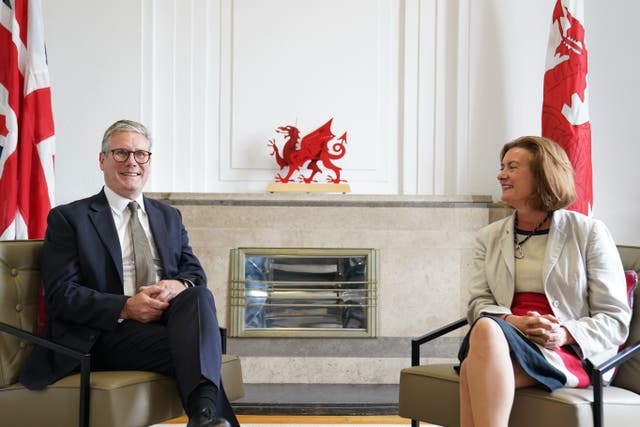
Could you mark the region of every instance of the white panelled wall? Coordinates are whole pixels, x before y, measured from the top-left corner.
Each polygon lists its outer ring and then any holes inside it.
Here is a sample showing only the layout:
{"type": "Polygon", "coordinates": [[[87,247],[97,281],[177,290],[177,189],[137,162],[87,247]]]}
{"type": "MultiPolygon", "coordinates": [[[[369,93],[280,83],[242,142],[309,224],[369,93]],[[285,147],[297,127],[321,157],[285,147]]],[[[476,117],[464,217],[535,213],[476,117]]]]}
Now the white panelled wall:
{"type": "MultiPolygon", "coordinates": [[[[57,203],[63,203],[95,193],[103,182],[97,163],[101,132],[116,119],[129,118],[144,121],[154,134],[153,174],[146,190],[157,192],[263,192],[278,170],[267,143],[280,125],[295,125],[306,135],[333,116],[333,134],[348,133],[347,155],[337,162],[355,194],[491,194],[497,199],[497,152],[504,142],[524,134],[540,134],[543,73],[553,0],[114,0],[109,3],[78,0],[50,0],[43,3],[58,145],[56,159],[57,203]]],[[[636,38],[630,36],[640,3],[629,0],[585,0],[585,15],[590,64],[591,121],[593,130],[594,214],[606,222],[618,243],[640,244],[640,175],[638,168],[640,131],[635,124],[640,91],[635,73],[639,65],[636,38]]]]}
{"type": "Polygon", "coordinates": [[[226,0],[222,1],[148,2],[144,11],[146,33],[143,51],[150,51],[151,66],[146,68],[145,110],[141,118],[152,127],[158,143],[154,149],[155,171],[151,185],[153,190],[170,189],[209,192],[262,192],[277,170],[266,141],[277,136],[275,127],[295,124],[304,136],[333,117],[333,134],[348,133],[347,155],[339,165],[348,170],[348,180],[362,192],[396,193],[397,186],[399,7],[394,0],[350,0],[301,1],[226,0]]]}

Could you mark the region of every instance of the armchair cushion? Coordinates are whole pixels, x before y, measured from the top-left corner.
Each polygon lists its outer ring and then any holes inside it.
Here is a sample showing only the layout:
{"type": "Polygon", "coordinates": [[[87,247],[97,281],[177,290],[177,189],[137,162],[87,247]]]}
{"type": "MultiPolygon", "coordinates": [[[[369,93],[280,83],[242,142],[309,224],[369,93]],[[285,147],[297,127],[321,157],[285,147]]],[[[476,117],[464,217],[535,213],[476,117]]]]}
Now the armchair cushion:
{"type": "Polygon", "coordinates": [[[625,270],[625,274],[627,286],[627,296],[630,308],[633,310],[635,297],[634,296],[634,292],[637,286],[638,280],[638,273],[633,270],[625,270]]]}
{"type": "Polygon", "coordinates": [[[402,370],[400,379],[399,396],[399,415],[403,417],[428,421],[435,424],[445,426],[460,426],[459,413],[459,376],[454,370],[455,363],[433,364],[414,366],[402,370]]]}
{"type": "MultiPolygon", "coordinates": [[[[33,286],[34,283],[40,283],[40,275],[38,262],[42,241],[4,241],[0,247],[0,321],[27,331],[32,332],[36,330],[36,314],[38,307],[38,286],[33,286]]],[[[32,348],[19,338],[5,333],[0,333],[0,388],[5,387],[17,382],[20,370],[32,348]]]]}
{"type": "MultiPolygon", "coordinates": [[[[636,393],[640,394],[640,356],[636,356],[620,366],[613,381],[613,385],[623,387],[636,393]]],[[[640,286],[636,285],[633,294],[633,298],[635,302],[633,306],[633,314],[630,326],[630,331],[626,345],[640,342],[640,286]]],[[[636,281],[637,283],[637,274],[636,281]]]]}
{"type": "Polygon", "coordinates": [[[48,318],[46,311],[45,301],[44,294],[44,285],[41,280],[39,287],[39,297],[36,322],[37,326],[37,335],[41,335],[45,324],[48,318]]]}
{"type": "MultiPolygon", "coordinates": [[[[156,423],[183,415],[183,409],[176,390],[175,382],[172,378],[155,373],[143,371],[115,371],[111,372],[91,372],[91,401],[90,424],[93,427],[126,426],[141,426],[156,423]]],[[[0,390],[0,411],[3,415],[3,420],[7,425],[34,426],[77,426],[79,405],[78,393],[81,374],[74,374],[60,380],[41,391],[30,391],[18,383],[0,390]]]]}
{"type": "MultiPolygon", "coordinates": [[[[459,378],[453,367],[454,363],[443,363],[415,366],[402,369],[399,401],[400,407],[399,411],[401,416],[416,419],[426,420],[437,425],[448,426],[460,426],[459,413],[459,378]]],[[[509,425],[521,427],[556,426],[576,425],[581,426],[591,426],[593,419],[591,403],[593,399],[593,390],[589,388],[585,389],[561,388],[550,393],[537,387],[528,387],[517,391],[509,425]]],[[[604,399],[604,417],[608,425],[617,426],[629,425],[629,420],[637,416],[638,396],[631,391],[616,387],[608,387],[604,399]]]]}

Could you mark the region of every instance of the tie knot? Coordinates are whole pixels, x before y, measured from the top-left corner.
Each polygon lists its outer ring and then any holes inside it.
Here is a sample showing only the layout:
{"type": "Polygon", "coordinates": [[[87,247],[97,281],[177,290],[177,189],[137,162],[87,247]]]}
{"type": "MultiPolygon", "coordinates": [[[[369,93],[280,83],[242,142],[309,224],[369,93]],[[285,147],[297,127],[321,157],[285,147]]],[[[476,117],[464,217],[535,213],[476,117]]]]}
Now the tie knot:
{"type": "Polygon", "coordinates": [[[139,205],[138,204],[136,201],[131,201],[128,205],[129,210],[133,213],[136,213],[139,205]]]}

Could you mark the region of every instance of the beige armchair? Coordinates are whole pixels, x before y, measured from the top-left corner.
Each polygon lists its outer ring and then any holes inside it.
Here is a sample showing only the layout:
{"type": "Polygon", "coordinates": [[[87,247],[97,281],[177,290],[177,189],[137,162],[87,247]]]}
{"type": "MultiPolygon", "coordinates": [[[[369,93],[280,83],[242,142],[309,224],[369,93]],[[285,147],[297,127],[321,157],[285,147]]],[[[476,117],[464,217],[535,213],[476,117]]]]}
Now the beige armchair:
{"type": "MultiPolygon", "coordinates": [[[[635,302],[627,348],[615,357],[595,368],[592,377],[592,386],[586,389],[563,388],[550,393],[534,387],[520,389],[516,392],[509,425],[516,427],[539,427],[596,426],[626,427],[637,426],[640,422],[640,285],[635,288],[635,302]],[[617,366],[619,370],[612,385],[602,388],[602,373],[617,366]]],[[[420,346],[466,325],[466,319],[461,319],[412,341],[412,367],[401,370],[399,393],[399,416],[412,419],[412,425],[416,427],[422,421],[448,427],[459,426],[459,414],[458,377],[453,369],[454,363],[419,365],[420,355],[420,346]]],[[[618,246],[625,269],[640,271],[640,247],[618,246]]]]}
{"type": "MultiPolygon", "coordinates": [[[[14,427],[25,426],[55,426],[66,427],[74,425],[100,427],[147,426],[184,415],[174,379],[153,372],[135,371],[89,372],[90,354],[82,354],[35,336],[40,283],[39,258],[42,245],[42,240],[0,241],[0,424],[14,427]],[[18,383],[19,372],[33,344],[46,346],[78,358],[83,364],[82,372],[64,378],[41,391],[30,391],[18,383]]],[[[229,400],[235,401],[244,395],[239,357],[225,354],[223,358],[222,378],[229,400]]],[[[223,329],[223,352],[226,347],[223,329]]]]}

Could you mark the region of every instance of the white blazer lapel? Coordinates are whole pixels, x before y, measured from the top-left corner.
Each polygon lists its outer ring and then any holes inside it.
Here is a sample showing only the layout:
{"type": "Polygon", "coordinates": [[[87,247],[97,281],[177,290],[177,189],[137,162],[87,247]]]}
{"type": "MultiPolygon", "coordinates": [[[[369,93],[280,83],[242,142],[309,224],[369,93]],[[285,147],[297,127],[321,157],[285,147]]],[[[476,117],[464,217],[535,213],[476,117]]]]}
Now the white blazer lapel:
{"type": "Polygon", "coordinates": [[[514,224],[514,216],[512,215],[504,224],[505,229],[503,230],[501,242],[500,246],[501,250],[501,255],[509,273],[511,278],[510,284],[513,286],[515,274],[514,246],[513,242],[514,224]]]}
{"type": "Polygon", "coordinates": [[[562,211],[555,211],[552,219],[552,223],[549,232],[547,245],[544,264],[543,267],[543,282],[546,290],[546,284],[549,278],[551,272],[556,265],[566,241],[567,236],[563,230],[565,227],[565,218],[562,211]]]}

